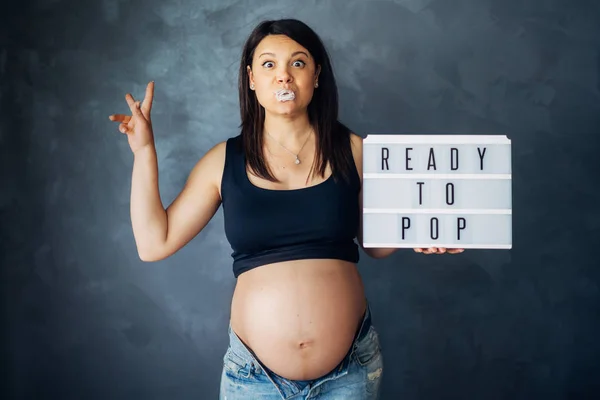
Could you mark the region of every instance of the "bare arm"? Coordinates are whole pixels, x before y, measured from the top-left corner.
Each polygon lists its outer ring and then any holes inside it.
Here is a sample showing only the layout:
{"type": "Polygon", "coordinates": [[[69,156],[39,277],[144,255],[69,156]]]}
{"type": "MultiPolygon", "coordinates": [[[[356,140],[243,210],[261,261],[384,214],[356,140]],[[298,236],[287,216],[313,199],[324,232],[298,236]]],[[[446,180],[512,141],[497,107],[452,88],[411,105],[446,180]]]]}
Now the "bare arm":
{"type": "Polygon", "coordinates": [[[365,252],[367,254],[371,257],[377,259],[384,258],[389,256],[398,250],[398,248],[365,248],[363,242],[363,236],[362,234],[363,230],[362,195],[362,191],[361,189],[359,204],[360,212],[359,227],[358,231],[357,236],[358,241],[361,247],[365,252]]]}
{"type": "Polygon", "coordinates": [[[148,146],[135,152],[131,192],[131,219],[139,257],[144,261],[157,261],[170,256],[183,247],[203,229],[214,215],[220,205],[220,185],[225,155],[225,141],[210,149],[193,168],[183,189],[169,207],[165,210],[160,198],[158,182],[158,167],[155,146],[148,146]]]}
{"type": "Polygon", "coordinates": [[[139,257],[145,261],[154,261],[166,258],[180,249],[202,230],[214,215],[220,204],[220,183],[224,165],[226,142],[220,143],[212,148],[194,167],[182,191],[169,207],[165,211],[160,197],[158,179],[158,165],[151,119],[151,111],[154,94],[154,81],[148,83],[143,102],[136,101],[128,92],[125,97],[132,115],[111,114],[108,119],[119,123],[119,131],[126,135],[134,157],[130,203],[130,211],[134,235],[139,257]]]}
{"type": "MultiPolygon", "coordinates": [[[[395,248],[365,248],[363,242],[363,193],[361,188],[359,195],[359,226],[357,234],[358,243],[368,256],[376,259],[388,257],[399,249],[395,248]]],[[[362,184],[362,152],[363,148],[362,146],[363,138],[355,134],[351,134],[351,142],[354,159],[362,184]]]]}

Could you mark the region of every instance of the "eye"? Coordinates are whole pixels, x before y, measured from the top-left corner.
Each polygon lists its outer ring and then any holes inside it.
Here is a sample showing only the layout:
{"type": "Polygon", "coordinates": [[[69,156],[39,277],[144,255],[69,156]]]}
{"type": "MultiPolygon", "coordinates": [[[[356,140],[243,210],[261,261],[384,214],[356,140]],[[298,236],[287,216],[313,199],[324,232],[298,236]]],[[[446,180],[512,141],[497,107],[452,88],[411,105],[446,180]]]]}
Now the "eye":
{"type": "Polygon", "coordinates": [[[262,64],[263,67],[267,66],[268,69],[270,67],[266,65],[269,64],[273,64],[273,62],[269,61],[267,61],[262,64]]]}
{"type": "Polygon", "coordinates": [[[300,60],[296,60],[294,63],[295,66],[298,63],[302,64],[299,66],[304,66],[307,64],[304,61],[300,60]]]}

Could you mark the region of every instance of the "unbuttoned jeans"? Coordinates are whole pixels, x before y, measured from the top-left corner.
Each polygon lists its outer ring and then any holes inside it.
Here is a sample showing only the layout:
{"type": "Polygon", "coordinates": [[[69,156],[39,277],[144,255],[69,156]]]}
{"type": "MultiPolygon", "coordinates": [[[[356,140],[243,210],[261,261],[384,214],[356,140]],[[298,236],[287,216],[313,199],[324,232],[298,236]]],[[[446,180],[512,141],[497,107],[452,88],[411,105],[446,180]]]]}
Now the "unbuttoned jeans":
{"type": "Polygon", "coordinates": [[[230,343],[223,359],[224,363],[221,379],[220,392],[220,400],[259,399],[271,400],[292,399],[311,399],[316,398],[324,400],[374,400],[379,398],[380,387],[383,369],[383,362],[378,334],[371,322],[370,308],[367,304],[367,308],[357,335],[347,354],[339,365],[332,371],[326,375],[311,381],[295,381],[284,378],[269,370],[260,362],[238,337],[229,325],[229,330],[230,343]]]}

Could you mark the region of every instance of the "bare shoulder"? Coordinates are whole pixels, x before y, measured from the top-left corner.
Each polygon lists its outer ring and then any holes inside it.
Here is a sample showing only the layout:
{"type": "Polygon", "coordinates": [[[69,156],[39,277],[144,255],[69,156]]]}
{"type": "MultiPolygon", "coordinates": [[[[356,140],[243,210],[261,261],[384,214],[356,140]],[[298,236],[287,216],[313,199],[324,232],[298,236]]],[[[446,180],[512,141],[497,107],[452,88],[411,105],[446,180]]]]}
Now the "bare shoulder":
{"type": "Polygon", "coordinates": [[[363,138],[355,133],[351,132],[350,134],[351,140],[351,145],[353,156],[357,170],[362,180],[362,165],[363,143],[363,138]]]}
{"type": "Polygon", "coordinates": [[[357,134],[353,132],[350,133],[352,148],[353,152],[358,151],[362,152],[362,150],[363,138],[357,134]]]}
{"type": "Polygon", "coordinates": [[[221,141],[215,145],[207,151],[203,158],[207,158],[208,159],[212,162],[224,161],[225,160],[226,148],[226,141],[221,141]]]}
{"type": "Polygon", "coordinates": [[[225,163],[226,153],[226,140],[218,143],[208,150],[203,157],[199,160],[191,171],[188,183],[192,184],[196,181],[208,178],[213,187],[217,189],[220,196],[220,191],[221,181],[225,163]]]}
{"type": "Polygon", "coordinates": [[[223,170],[226,156],[226,141],[221,141],[208,150],[206,154],[204,155],[203,159],[206,159],[207,163],[211,164],[211,166],[221,170],[223,170]]]}

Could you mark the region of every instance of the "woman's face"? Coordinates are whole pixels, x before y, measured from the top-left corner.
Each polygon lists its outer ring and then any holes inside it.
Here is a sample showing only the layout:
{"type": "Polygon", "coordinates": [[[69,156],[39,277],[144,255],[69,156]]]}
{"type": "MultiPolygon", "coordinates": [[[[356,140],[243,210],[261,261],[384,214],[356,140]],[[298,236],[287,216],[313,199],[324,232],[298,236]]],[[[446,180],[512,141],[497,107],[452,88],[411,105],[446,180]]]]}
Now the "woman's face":
{"type": "Polygon", "coordinates": [[[314,60],[307,50],[295,41],[284,35],[269,35],[263,39],[255,49],[251,67],[247,67],[251,88],[253,83],[258,102],[270,113],[290,115],[305,112],[312,98],[321,68],[316,66],[314,60]],[[282,89],[292,91],[290,92],[281,91],[282,89]]]}

